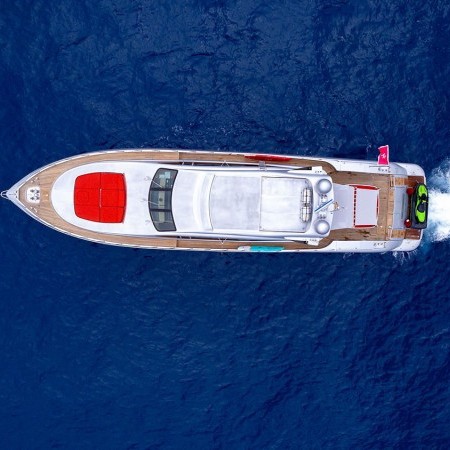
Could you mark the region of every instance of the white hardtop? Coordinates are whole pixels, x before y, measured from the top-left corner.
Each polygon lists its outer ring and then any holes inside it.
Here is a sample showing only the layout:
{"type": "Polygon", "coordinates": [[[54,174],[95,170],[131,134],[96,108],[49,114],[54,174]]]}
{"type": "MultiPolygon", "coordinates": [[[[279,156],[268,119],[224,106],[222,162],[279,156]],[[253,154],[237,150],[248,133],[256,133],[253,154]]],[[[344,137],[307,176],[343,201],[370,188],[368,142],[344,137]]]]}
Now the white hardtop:
{"type": "Polygon", "coordinates": [[[316,185],[322,179],[332,180],[319,168],[309,170],[286,167],[228,166],[201,166],[138,161],[111,161],[85,164],[69,170],[59,177],[52,188],[51,199],[56,212],[65,220],[82,228],[105,233],[148,236],[162,235],[201,236],[245,237],[259,239],[288,236],[324,237],[328,232],[318,233],[314,226],[316,218],[331,223],[332,215],[323,205],[333,199],[333,190],[324,196],[317,193],[316,185]],[[73,201],[75,180],[78,176],[96,172],[124,173],[126,185],[126,208],[124,221],[120,223],[98,223],[76,217],[73,201]],[[157,170],[163,168],[178,171],[172,190],[172,213],[176,228],[174,232],[157,232],[150,217],[148,203],[150,184],[157,170]]]}

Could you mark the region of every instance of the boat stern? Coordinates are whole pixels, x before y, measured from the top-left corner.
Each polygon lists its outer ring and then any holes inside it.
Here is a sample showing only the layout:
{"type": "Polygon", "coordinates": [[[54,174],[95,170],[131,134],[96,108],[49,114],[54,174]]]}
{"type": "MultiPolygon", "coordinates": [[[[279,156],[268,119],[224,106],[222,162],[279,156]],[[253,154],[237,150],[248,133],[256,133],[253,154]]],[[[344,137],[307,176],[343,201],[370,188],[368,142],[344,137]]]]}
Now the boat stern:
{"type": "Polygon", "coordinates": [[[426,179],[424,171],[420,166],[413,164],[396,163],[407,173],[393,177],[394,186],[391,192],[394,202],[393,220],[391,226],[391,239],[396,240],[402,240],[396,251],[413,251],[419,246],[423,236],[423,230],[427,227],[428,213],[428,190],[426,186],[426,179]]]}

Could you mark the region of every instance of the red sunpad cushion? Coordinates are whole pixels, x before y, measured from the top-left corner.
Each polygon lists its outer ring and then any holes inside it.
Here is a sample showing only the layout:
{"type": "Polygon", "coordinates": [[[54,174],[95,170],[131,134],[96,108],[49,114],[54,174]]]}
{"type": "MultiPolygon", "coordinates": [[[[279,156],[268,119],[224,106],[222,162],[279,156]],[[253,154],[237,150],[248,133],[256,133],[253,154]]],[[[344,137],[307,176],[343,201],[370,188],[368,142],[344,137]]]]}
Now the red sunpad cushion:
{"type": "Polygon", "coordinates": [[[76,188],[74,195],[74,201],[75,205],[85,205],[98,206],[100,202],[100,191],[98,188],[92,189],[81,188],[76,188]]]}
{"type": "Polygon", "coordinates": [[[124,178],[123,174],[111,173],[101,173],[101,185],[102,189],[120,189],[124,190],[125,189],[125,185],[124,178]]]}
{"type": "Polygon", "coordinates": [[[123,222],[125,212],[126,200],[126,188],[124,175],[116,173],[97,172],[78,176],[75,181],[74,192],[74,204],[75,214],[80,218],[96,222],[111,223],[118,223],[123,222]]]}
{"type": "Polygon", "coordinates": [[[123,208],[113,207],[102,207],[100,210],[100,220],[98,221],[105,223],[115,223],[122,222],[123,220],[123,214],[124,216],[123,208]]]}
{"type": "Polygon", "coordinates": [[[100,186],[101,182],[101,173],[92,173],[88,174],[79,176],[76,180],[76,184],[75,184],[78,189],[92,189],[97,188],[100,186]]]}

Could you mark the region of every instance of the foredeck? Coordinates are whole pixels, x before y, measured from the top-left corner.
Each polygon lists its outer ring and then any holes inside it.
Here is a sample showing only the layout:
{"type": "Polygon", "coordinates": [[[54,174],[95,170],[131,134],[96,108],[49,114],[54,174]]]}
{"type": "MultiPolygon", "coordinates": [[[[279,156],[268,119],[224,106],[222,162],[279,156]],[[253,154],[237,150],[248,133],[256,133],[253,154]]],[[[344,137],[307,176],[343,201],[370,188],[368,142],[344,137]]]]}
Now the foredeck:
{"type": "MultiPolygon", "coordinates": [[[[259,164],[246,158],[245,154],[204,152],[135,150],[128,150],[119,152],[113,151],[90,154],[64,160],[44,168],[24,183],[19,191],[19,200],[30,213],[46,224],[63,232],[82,238],[98,242],[127,246],[149,248],[166,248],[224,250],[236,250],[240,247],[256,245],[254,241],[208,239],[164,238],[128,236],[94,232],[72,225],[61,218],[55,211],[52,205],[50,195],[53,183],[64,172],[79,165],[82,159],[83,164],[94,162],[129,160],[141,161],[146,160],[188,163],[192,161],[221,163],[225,165],[234,163],[259,164]],[[39,204],[27,203],[26,192],[29,187],[40,185],[41,194],[39,204]]],[[[392,230],[395,186],[404,185],[412,186],[418,181],[423,181],[422,177],[396,177],[384,174],[371,174],[337,171],[329,162],[300,158],[292,158],[287,164],[302,167],[321,165],[337,184],[367,184],[375,186],[379,189],[379,210],[378,225],[372,228],[362,229],[349,229],[333,230],[328,237],[321,240],[318,246],[313,246],[300,242],[276,241],[263,243],[264,247],[281,246],[286,250],[324,249],[334,241],[381,241],[406,238],[419,240],[421,236],[420,230],[392,230]]],[[[270,164],[286,164],[286,161],[271,161],[270,164]]]]}

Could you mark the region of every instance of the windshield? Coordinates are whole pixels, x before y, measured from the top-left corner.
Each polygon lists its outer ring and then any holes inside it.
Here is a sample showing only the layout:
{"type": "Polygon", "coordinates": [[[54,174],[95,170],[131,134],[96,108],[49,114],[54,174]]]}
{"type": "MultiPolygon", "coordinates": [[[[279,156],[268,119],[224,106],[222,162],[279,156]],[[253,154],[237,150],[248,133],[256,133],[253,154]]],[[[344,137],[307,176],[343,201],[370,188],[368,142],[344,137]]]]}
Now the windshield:
{"type": "Polygon", "coordinates": [[[173,219],[172,210],[172,192],[177,172],[176,170],[166,169],[158,169],[158,170],[152,180],[150,187],[148,199],[149,212],[154,225],[157,231],[176,231],[176,227],[173,219]]]}

